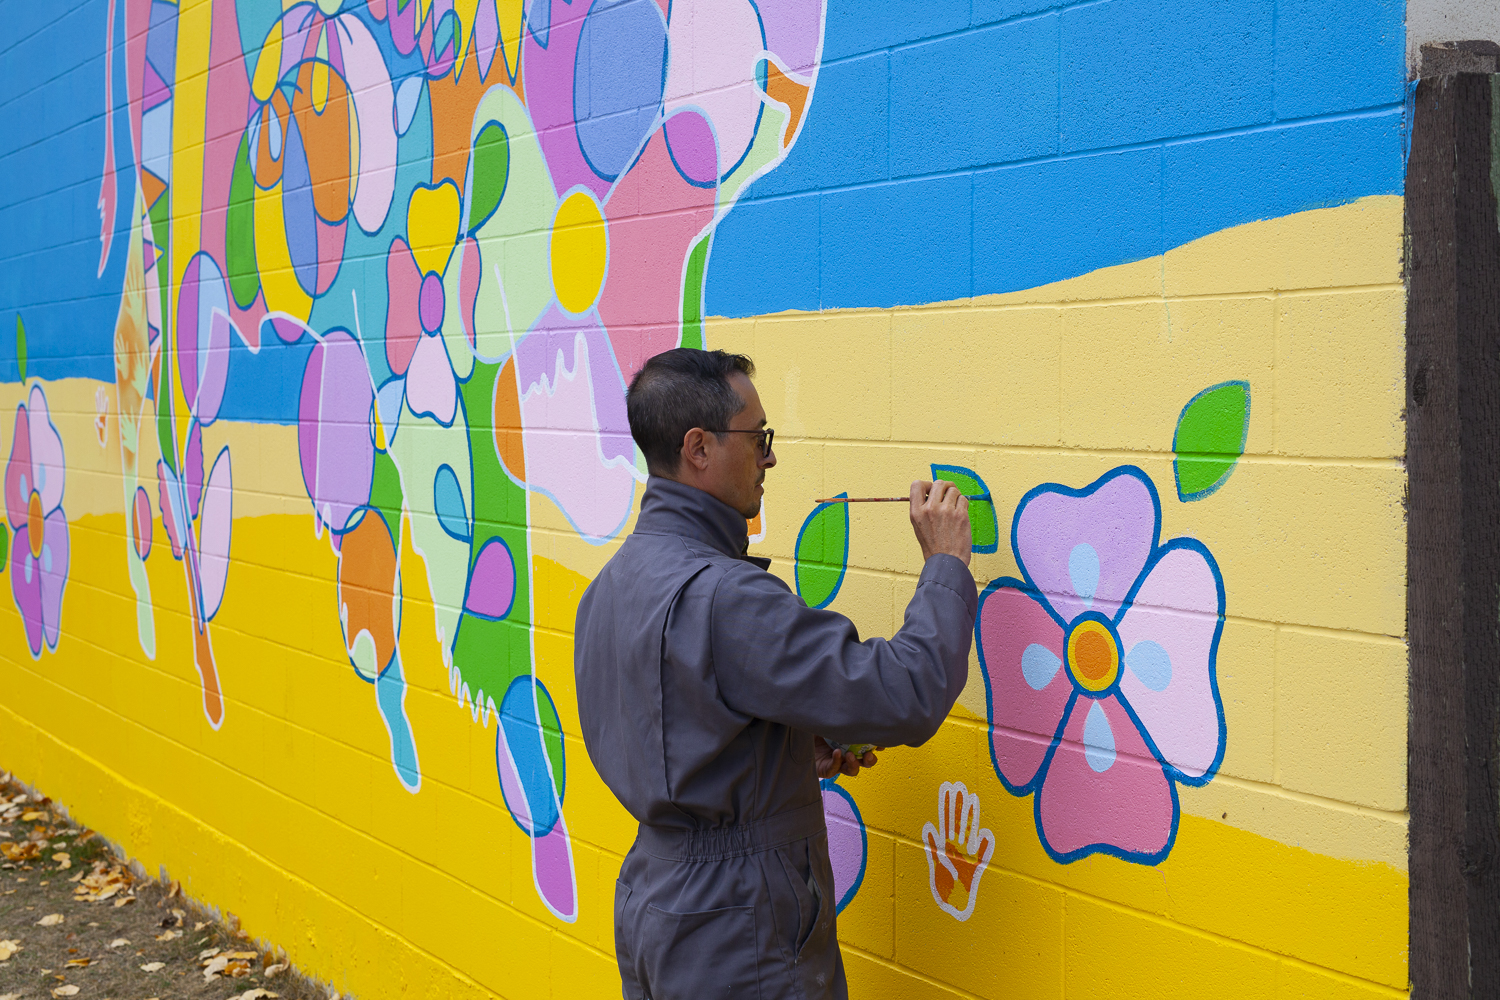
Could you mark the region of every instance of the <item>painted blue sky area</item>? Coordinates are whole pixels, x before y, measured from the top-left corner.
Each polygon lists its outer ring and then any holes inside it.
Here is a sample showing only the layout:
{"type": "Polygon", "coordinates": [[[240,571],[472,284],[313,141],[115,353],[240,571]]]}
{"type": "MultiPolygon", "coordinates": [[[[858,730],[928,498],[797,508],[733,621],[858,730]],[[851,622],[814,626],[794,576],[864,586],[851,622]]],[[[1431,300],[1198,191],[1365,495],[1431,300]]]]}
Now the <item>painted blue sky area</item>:
{"type": "Polygon", "coordinates": [[[1029,288],[1154,255],[1229,226],[1403,190],[1404,4],[1399,0],[1092,0],[1066,5],[1037,0],[934,0],[917,8],[894,0],[829,0],[822,66],[803,131],[784,164],[754,184],[715,232],[707,276],[706,305],[712,315],[745,316],[785,310],[914,304],[1029,288]]]}
{"type": "MultiPolygon", "coordinates": [[[[6,37],[0,48],[6,94],[0,106],[0,241],[0,381],[19,380],[15,346],[16,315],[21,313],[28,339],[28,373],[50,379],[76,376],[114,380],[113,339],[129,233],[132,152],[125,115],[116,116],[114,134],[115,168],[125,179],[119,191],[111,252],[102,275],[99,201],[106,140],[105,44],[108,24],[108,0],[84,0],[76,5],[20,4],[9,10],[6,37]]],[[[112,65],[118,84],[125,82],[123,58],[112,65]]]]}

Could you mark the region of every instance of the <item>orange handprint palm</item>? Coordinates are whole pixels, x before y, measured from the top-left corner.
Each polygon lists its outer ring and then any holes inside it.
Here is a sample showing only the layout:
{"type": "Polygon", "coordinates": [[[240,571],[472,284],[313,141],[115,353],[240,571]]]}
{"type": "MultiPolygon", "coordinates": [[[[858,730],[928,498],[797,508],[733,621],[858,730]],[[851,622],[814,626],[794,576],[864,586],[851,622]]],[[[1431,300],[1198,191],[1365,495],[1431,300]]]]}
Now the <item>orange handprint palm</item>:
{"type": "Polygon", "coordinates": [[[967,920],[974,910],[980,879],[993,854],[995,843],[993,833],[980,827],[980,807],[977,795],[968,791],[965,784],[944,782],[939,789],[940,827],[928,822],[923,827],[923,839],[928,863],[931,889],[938,906],[960,921],[967,920]]]}

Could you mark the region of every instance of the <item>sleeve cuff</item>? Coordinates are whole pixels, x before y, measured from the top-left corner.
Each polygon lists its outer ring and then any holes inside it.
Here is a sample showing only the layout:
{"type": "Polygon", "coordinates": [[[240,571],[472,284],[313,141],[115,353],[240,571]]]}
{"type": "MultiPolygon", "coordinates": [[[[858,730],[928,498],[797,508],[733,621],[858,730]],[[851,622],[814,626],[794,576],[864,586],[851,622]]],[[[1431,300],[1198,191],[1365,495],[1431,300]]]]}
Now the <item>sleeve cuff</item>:
{"type": "Polygon", "coordinates": [[[954,592],[963,600],[971,618],[977,616],[978,608],[978,596],[976,584],[968,569],[961,560],[949,554],[939,552],[928,559],[919,578],[918,587],[930,583],[938,584],[954,592]]]}

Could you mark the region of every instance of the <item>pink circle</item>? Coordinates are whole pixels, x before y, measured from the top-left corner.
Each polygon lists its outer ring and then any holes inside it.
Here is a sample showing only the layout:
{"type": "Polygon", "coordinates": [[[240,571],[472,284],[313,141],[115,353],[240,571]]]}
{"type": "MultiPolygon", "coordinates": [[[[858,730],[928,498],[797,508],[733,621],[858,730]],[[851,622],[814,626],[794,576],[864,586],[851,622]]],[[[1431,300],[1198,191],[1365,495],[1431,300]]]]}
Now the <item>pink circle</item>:
{"type": "Polygon", "coordinates": [[[436,273],[428,273],[423,279],[419,294],[419,318],[424,331],[434,334],[440,330],[445,310],[444,291],[441,280],[436,273]]]}

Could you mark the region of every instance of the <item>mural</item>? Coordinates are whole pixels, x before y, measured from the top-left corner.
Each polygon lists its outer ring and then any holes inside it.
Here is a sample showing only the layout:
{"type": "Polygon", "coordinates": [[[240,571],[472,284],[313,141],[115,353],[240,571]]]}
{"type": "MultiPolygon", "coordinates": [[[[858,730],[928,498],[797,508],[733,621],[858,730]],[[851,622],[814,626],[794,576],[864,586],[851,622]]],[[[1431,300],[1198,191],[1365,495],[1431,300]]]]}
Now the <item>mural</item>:
{"type": "MultiPolygon", "coordinates": [[[[156,503],[174,560],[183,562],[205,718],[217,729],[226,717],[210,627],[229,587],[234,482],[229,446],[205,456],[203,433],[222,417],[225,399],[257,391],[257,356],[304,348],[293,419],[313,530],[337,552],[338,620],[354,675],[373,686],[396,778],[412,793],[422,788],[417,740],[406,711],[400,635],[417,624],[405,613],[403,576],[424,572],[453,693],[482,721],[496,717],[496,776],[515,822],[531,839],[536,893],[557,918],[577,918],[576,872],[563,807],[566,761],[558,709],[534,674],[531,509],[534,495],[555,503],[580,537],[599,544],[620,534],[644,475],[624,418],[624,385],[647,357],[680,343],[701,343],[702,282],[714,228],[749,181],[775,167],[794,142],[815,81],[822,15],[814,6],[709,0],[664,7],[650,0],[484,2],[466,7],[402,0],[365,4],[293,3],[271,16],[217,2],[185,76],[183,22],[171,0],[122,0],[134,213],[116,326],[115,359],[124,496],[132,533],[125,554],[137,600],[140,649],[154,657],[156,623],[144,562],[151,550],[152,505],[138,466],[141,428],[154,422],[158,446],[156,503]],[[230,383],[231,363],[242,357],[250,374],[230,383]],[[407,545],[421,558],[403,566],[407,545]]],[[[37,630],[32,653],[55,645],[68,556],[59,442],[13,448],[11,467],[57,468],[51,481],[21,472],[10,518],[18,531],[16,601],[37,630]]],[[[107,158],[100,206],[107,263],[121,181],[107,158]]],[[[44,397],[34,388],[29,419],[49,428],[44,397]]]]}
{"type": "Polygon", "coordinates": [[[901,505],[819,503],[812,498],[895,495],[915,478],[948,478],[968,497],[979,604],[969,687],[927,745],[886,751],[877,770],[820,784],[847,968],[857,996],[1209,995],[1229,980],[1258,995],[1393,996],[1407,990],[1402,230],[1404,53],[1401,5],[954,2],[916,8],[749,0],[83,0],[13,10],[0,121],[17,139],[0,158],[0,318],[17,337],[1,354],[8,528],[0,537],[15,612],[0,617],[0,763],[74,807],[80,817],[348,994],[608,995],[618,984],[609,952],[614,871],[635,830],[589,764],[578,733],[571,630],[580,594],[630,529],[647,473],[627,430],[624,386],[647,357],[679,343],[753,356],[780,460],[749,538],[807,604],[848,614],[864,637],[894,633],[918,577],[901,505]]]}

